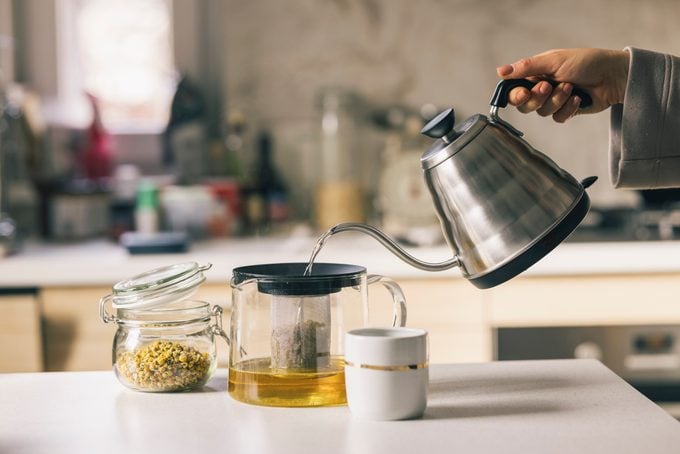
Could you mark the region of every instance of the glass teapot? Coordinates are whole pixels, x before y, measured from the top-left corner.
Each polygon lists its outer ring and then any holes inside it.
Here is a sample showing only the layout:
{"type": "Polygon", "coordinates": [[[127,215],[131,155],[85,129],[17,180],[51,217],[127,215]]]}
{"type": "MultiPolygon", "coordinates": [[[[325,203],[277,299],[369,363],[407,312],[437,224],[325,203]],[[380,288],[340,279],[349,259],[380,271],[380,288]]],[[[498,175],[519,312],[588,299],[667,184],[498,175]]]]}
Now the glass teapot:
{"type": "Polygon", "coordinates": [[[304,275],[308,263],[280,263],[238,267],[233,270],[231,285],[233,306],[230,325],[229,392],[236,400],[259,405],[296,407],[338,405],[346,403],[344,376],[344,334],[352,329],[368,326],[370,322],[369,312],[368,285],[375,283],[382,284],[390,293],[393,299],[391,326],[404,326],[406,322],[406,302],[401,288],[391,279],[377,275],[368,275],[364,267],[344,264],[316,263],[310,275],[304,275]]]}

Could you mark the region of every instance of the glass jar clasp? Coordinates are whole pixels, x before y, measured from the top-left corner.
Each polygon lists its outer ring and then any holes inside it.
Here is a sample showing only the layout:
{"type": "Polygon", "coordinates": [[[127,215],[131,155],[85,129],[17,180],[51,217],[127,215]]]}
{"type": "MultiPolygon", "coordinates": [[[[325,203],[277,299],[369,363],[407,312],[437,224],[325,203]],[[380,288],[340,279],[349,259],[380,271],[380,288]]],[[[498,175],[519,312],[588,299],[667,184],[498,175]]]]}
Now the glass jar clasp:
{"type": "Polygon", "coordinates": [[[223,329],[222,324],[222,318],[223,310],[221,306],[217,305],[213,305],[211,312],[212,315],[215,319],[215,323],[212,327],[213,333],[220,336],[225,339],[226,342],[230,347],[231,343],[229,337],[223,329]]]}
{"type": "MultiPolygon", "coordinates": [[[[229,337],[223,329],[222,324],[222,315],[223,311],[222,307],[218,305],[213,305],[211,312],[213,317],[215,317],[215,324],[211,326],[213,333],[223,338],[226,342],[228,346],[231,346],[231,342],[229,337]]],[[[241,355],[247,355],[247,352],[241,347],[239,348],[241,355]]]]}
{"type": "Polygon", "coordinates": [[[99,315],[102,321],[106,323],[112,322],[117,323],[118,321],[117,317],[107,313],[105,307],[107,303],[112,301],[112,294],[108,294],[100,299],[99,304],[99,315]]]}

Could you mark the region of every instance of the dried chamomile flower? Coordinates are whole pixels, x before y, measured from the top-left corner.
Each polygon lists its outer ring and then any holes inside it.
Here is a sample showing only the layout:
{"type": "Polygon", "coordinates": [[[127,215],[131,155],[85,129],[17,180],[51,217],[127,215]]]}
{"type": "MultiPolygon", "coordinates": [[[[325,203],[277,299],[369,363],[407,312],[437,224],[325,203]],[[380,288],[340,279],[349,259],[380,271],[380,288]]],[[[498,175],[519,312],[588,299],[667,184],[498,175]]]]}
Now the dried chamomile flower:
{"type": "Polygon", "coordinates": [[[159,340],[132,351],[125,351],[118,355],[117,366],[119,374],[129,383],[137,388],[148,391],[174,391],[192,388],[203,384],[207,381],[210,371],[211,359],[207,353],[199,351],[193,347],[176,342],[159,340]]]}

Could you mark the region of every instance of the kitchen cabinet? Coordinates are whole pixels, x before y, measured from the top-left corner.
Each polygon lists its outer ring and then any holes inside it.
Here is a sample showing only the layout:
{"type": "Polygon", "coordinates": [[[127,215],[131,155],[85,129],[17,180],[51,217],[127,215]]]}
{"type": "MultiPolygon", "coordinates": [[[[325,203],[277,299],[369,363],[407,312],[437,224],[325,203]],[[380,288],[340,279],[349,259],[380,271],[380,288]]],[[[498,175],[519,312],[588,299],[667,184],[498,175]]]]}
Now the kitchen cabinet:
{"type": "Polygon", "coordinates": [[[81,370],[102,370],[111,368],[111,345],[115,329],[115,325],[105,325],[98,317],[98,299],[106,293],[105,289],[94,287],[65,287],[61,288],[45,288],[41,292],[44,348],[45,346],[45,371],[81,370]]]}
{"type": "MultiPolygon", "coordinates": [[[[405,295],[407,303],[407,326],[428,329],[430,359],[430,363],[463,362],[473,362],[486,360],[490,356],[492,336],[487,328],[488,319],[485,301],[485,293],[477,289],[464,280],[447,278],[434,278],[430,279],[401,279],[397,280],[405,295]]],[[[369,299],[377,314],[371,316],[371,323],[383,325],[390,320],[391,300],[387,294],[374,286],[369,286],[369,299]]]]}
{"type": "Polygon", "coordinates": [[[680,272],[662,273],[608,274],[579,274],[556,276],[521,276],[492,289],[478,290],[461,279],[428,279],[400,281],[407,298],[409,311],[408,325],[422,327],[430,331],[430,344],[431,362],[478,362],[494,360],[494,329],[505,327],[659,325],[680,324],[680,272]]]}
{"type": "MultiPolygon", "coordinates": [[[[496,288],[480,291],[464,280],[446,277],[397,279],[404,292],[407,302],[407,326],[426,328],[429,333],[430,363],[458,363],[491,361],[494,356],[494,329],[502,327],[623,325],[680,323],[680,272],[642,275],[595,275],[518,277],[496,288]]],[[[67,287],[47,287],[39,292],[45,354],[44,370],[51,371],[103,370],[111,368],[111,346],[116,325],[102,323],[98,314],[98,300],[111,290],[103,286],[71,286],[67,287]]],[[[370,321],[374,326],[391,324],[392,302],[389,293],[377,285],[369,286],[370,321]]],[[[201,286],[195,297],[224,307],[223,326],[228,330],[231,303],[229,286],[212,283],[201,286]]],[[[14,311],[1,318],[10,326],[29,323],[27,317],[35,317],[38,312],[38,304],[30,298],[23,297],[13,303],[14,311]]],[[[217,337],[218,365],[225,367],[228,359],[228,346],[217,337]]],[[[35,370],[40,370],[39,342],[22,343],[30,346],[35,370]]],[[[41,338],[39,328],[34,322],[32,331],[24,328],[20,331],[32,332],[35,339],[41,338]]]]}
{"type": "MultiPolygon", "coordinates": [[[[395,258],[373,239],[354,236],[340,236],[326,245],[321,256],[323,261],[339,263],[361,263],[370,272],[392,277],[402,286],[407,300],[407,326],[426,328],[429,332],[431,363],[485,362],[494,359],[494,329],[503,327],[680,324],[680,241],[624,243],[565,243],[521,275],[495,288],[479,290],[462,278],[457,270],[429,273],[414,269],[395,258]]],[[[187,254],[131,255],[115,244],[99,241],[74,245],[33,245],[14,256],[0,260],[0,290],[21,287],[38,289],[34,295],[0,296],[11,300],[0,306],[1,344],[0,367],[4,370],[101,370],[111,368],[111,346],[116,326],[102,323],[98,315],[98,300],[109,292],[114,282],[159,266],[190,261],[214,264],[195,297],[224,307],[223,324],[228,327],[230,304],[229,272],[235,267],[251,263],[270,263],[307,260],[314,238],[257,238],[195,243],[187,254]],[[13,353],[19,347],[31,353],[13,353]]],[[[381,286],[371,285],[369,289],[372,324],[386,325],[391,322],[391,297],[381,286]]],[[[451,254],[448,247],[443,246],[412,251],[414,255],[432,261],[442,260],[451,254]]],[[[217,338],[218,365],[227,365],[227,345],[217,338]]]]}
{"type": "Polygon", "coordinates": [[[488,297],[490,327],[567,326],[620,325],[643,324],[680,324],[680,273],[655,273],[649,274],[621,275],[617,274],[607,275],[540,276],[520,277],[491,290],[488,297]]]}
{"type": "MultiPolygon", "coordinates": [[[[473,362],[488,357],[491,337],[485,327],[485,312],[480,293],[464,281],[448,279],[399,280],[407,300],[408,326],[423,327],[429,330],[430,362],[473,362]]],[[[42,304],[43,336],[45,348],[45,371],[58,371],[107,370],[111,368],[111,347],[116,328],[115,324],[104,324],[99,317],[98,307],[99,299],[110,291],[108,287],[89,286],[85,287],[52,287],[43,289],[40,293],[42,304]]],[[[228,332],[231,303],[230,289],[227,285],[203,284],[194,297],[223,307],[223,325],[228,332]]],[[[377,286],[370,286],[371,307],[375,308],[370,317],[372,323],[385,325],[391,322],[391,297],[377,286]]],[[[225,367],[228,360],[228,347],[220,338],[216,338],[218,354],[218,365],[225,367]]]]}
{"type": "Polygon", "coordinates": [[[29,291],[16,294],[11,293],[0,295],[0,372],[38,372],[43,370],[43,360],[39,302],[36,292],[29,291]]]}

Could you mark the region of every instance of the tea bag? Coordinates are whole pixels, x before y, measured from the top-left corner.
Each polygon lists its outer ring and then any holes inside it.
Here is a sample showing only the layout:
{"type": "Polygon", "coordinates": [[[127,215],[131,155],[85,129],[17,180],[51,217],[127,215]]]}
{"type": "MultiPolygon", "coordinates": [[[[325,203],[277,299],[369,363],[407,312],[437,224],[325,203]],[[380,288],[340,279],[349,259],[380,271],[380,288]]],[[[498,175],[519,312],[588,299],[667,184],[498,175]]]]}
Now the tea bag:
{"type": "Polygon", "coordinates": [[[271,365],[273,369],[315,369],[326,367],[330,364],[330,295],[297,296],[293,295],[273,295],[271,307],[272,334],[271,339],[271,365]]]}

